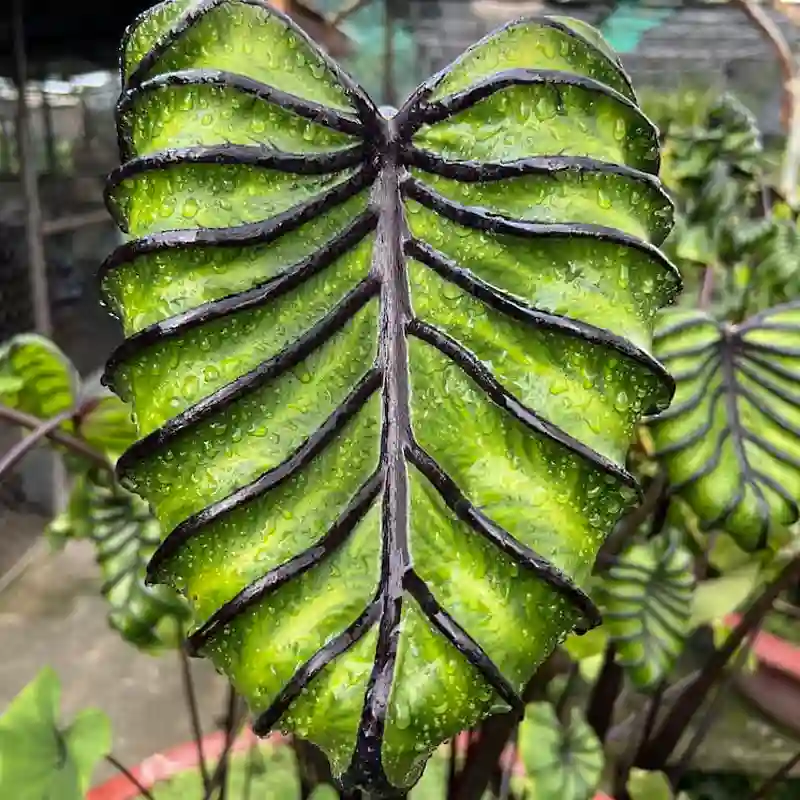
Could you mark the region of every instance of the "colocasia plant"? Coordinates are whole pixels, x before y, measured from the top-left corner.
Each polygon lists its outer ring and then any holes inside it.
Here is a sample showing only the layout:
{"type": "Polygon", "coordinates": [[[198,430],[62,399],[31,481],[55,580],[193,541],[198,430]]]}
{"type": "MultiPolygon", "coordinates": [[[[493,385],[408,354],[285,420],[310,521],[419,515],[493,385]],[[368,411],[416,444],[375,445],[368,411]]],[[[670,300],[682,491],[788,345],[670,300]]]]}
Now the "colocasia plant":
{"type": "Polygon", "coordinates": [[[616,58],[591,28],[560,18],[515,22],[486,38],[413,93],[400,109],[380,109],[290,21],[260,0],[178,2],[158,5],[131,25],[123,45],[123,95],[117,120],[124,165],[109,178],[108,203],[128,239],[102,267],[102,289],[128,337],[109,362],[104,380],[133,408],[140,439],[116,464],[123,485],[147,499],[167,534],[148,565],[148,580],[173,586],[189,600],[197,624],[189,645],[224,672],[257,715],[257,734],[279,728],[309,739],[325,752],[340,783],[384,797],[408,791],[439,744],[494,712],[524,709],[520,692],[538,666],[571,629],[589,630],[600,616],[584,589],[601,542],[636,497],[636,482],[624,465],[632,430],[642,414],[666,409],[674,387],[668,373],[650,353],[654,316],[680,289],[678,272],[656,248],[670,231],[672,206],[658,182],[659,142],[616,58]]]}

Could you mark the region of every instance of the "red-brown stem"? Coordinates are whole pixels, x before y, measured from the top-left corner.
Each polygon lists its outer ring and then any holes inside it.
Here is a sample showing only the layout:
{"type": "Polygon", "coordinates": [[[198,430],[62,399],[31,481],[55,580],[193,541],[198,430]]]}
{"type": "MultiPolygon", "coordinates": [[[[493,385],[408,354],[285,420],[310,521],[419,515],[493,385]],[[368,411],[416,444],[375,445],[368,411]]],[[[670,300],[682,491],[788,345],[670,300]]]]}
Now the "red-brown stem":
{"type": "Polygon", "coordinates": [[[672,753],[711,689],[724,673],[725,667],[750,633],[756,629],[771,609],[776,598],[800,577],[800,557],[796,557],[784,566],[780,573],[765,587],[761,594],[747,609],[734,629],[730,632],[723,645],[710,656],[694,680],[676,700],[669,714],[657,733],[643,750],[639,766],[648,769],[661,769],[672,753]]]}
{"type": "Polygon", "coordinates": [[[0,478],[43,439],[47,438],[81,456],[90,460],[97,466],[109,471],[113,471],[113,466],[103,453],[97,450],[79,438],[58,429],[60,425],[77,414],[76,409],[71,409],[49,420],[43,420],[20,410],[0,405],[0,419],[33,431],[31,435],[24,439],[8,451],[0,463],[0,478]]]}
{"type": "Polygon", "coordinates": [[[704,275],[698,302],[698,306],[703,309],[706,309],[710,306],[713,295],[714,281],[715,276],[714,271],[714,266],[710,263],[705,269],[704,275]]]}
{"type": "Polygon", "coordinates": [[[179,656],[184,697],[188,711],[194,740],[197,751],[199,772],[201,776],[204,792],[208,793],[211,787],[210,778],[203,748],[203,733],[199,713],[197,699],[191,667],[186,649],[182,644],[179,649],[179,656]]]}

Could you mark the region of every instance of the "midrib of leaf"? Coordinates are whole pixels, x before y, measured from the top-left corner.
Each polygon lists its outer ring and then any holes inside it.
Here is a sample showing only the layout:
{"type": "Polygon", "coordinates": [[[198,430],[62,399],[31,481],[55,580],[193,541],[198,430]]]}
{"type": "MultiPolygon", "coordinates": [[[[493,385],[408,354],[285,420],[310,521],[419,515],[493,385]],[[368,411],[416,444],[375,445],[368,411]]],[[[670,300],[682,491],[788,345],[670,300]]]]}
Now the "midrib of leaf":
{"type": "MultiPolygon", "coordinates": [[[[402,245],[404,226],[396,147],[392,147],[386,156],[374,190],[376,203],[380,210],[373,260],[373,269],[381,282],[381,304],[378,359],[383,375],[383,427],[381,441],[381,458],[385,472],[382,503],[382,561],[380,581],[381,607],[376,655],[366,694],[356,742],[356,756],[362,776],[351,776],[352,781],[390,790],[381,763],[381,746],[399,641],[405,578],[409,565],[408,538],[408,480],[405,456],[410,440],[409,369],[406,329],[412,317],[408,279],[403,258],[402,245]]],[[[390,121],[387,125],[387,138],[391,139],[396,131],[390,121]]]]}
{"type": "MultiPolygon", "coordinates": [[[[719,519],[722,522],[730,516],[745,497],[747,486],[752,489],[764,520],[760,541],[765,542],[769,525],[769,508],[744,446],[745,430],[741,420],[738,403],[740,392],[739,382],[736,377],[734,355],[736,346],[733,332],[723,326],[721,342],[720,366],[722,373],[726,408],[728,416],[728,425],[731,435],[735,457],[742,476],[735,494],[721,512],[719,519]]],[[[713,403],[709,412],[713,414],[713,403]]]]}

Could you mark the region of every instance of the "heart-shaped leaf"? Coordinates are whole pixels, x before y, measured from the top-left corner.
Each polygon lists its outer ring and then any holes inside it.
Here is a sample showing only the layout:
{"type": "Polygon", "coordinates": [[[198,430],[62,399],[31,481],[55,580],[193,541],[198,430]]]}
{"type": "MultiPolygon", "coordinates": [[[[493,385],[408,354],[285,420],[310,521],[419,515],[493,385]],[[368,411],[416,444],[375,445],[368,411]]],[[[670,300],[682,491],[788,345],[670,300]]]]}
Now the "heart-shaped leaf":
{"type": "Polygon", "coordinates": [[[667,468],[673,491],[683,495],[706,529],[723,528],[747,551],[765,546],[771,524],[788,525],[797,520],[800,486],[800,303],[791,303],[769,309],[740,324],[719,323],[703,310],[666,312],[656,336],[656,351],[672,370],[679,387],[672,407],[651,420],[657,454],[667,468]]]}
{"type": "Polygon", "coordinates": [[[177,644],[182,625],[189,615],[184,600],[166,586],[149,587],[145,585],[145,566],[162,539],[160,526],[143,500],[119,486],[110,475],[98,470],[91,470],[75,480],[67,513],[55,520],[52,534],[57,538],[86,538],[93,542],[103,581],[100,591],[110,605],[108,617],[110,625],[128,641],[144,650],[177,644]]]}
{"type": "Polygon", "coordinates": [[[62,728],[59,722],[60,682],[52,669],[46,668],[13,700],[0,719],[0,796],[17,800],[83,800],[97,762],[109,752],[111,744],[110,724],[106,716],[98,710],[87,709],[78,714],[69,726],[62,728]]]}
{"type": "Polygon", "coordinates": [[[148,499],[168,535],[150,563],[148,575],[185,593],[201,623],[190,642],[229,676],[257,713],[259,734],[279,725],[322,746],[341,780],[380,796],[410,787],[437,745],[495,710],[523,707],[518,693],[535,668],[577,621],[585,628],[597,622],[596,610],[582,590],[601,540],[633,498],[634,481],[622,466],[633,426],[643,411],[667,405],[669,377],[648,353],[653,315],[678,289],[677,273],[654,246],[669,230],[672,210],[657,180],[656,132],[635,105],[629,82],[617,63],[567,23],[545,20],[515,23],[484,40],[418,90],[390,120],[288,20],[258,0],[163,3],[131,26],[124,47],[119,139],[128,162],[109,180],[109,205],[133,239],[112,254],[102,270],[102,288],[129,337],[108,363],[107,380],[133,406],[141,439],[117,464],[126,485],[148,499]]]}
{"type": "Polygon", "coordinates": [[[520,782],[530,800],[589,800],[595,796],[604,766],[604,756],[602,748],[594,732],[581,715],[578,709],[572,709],[568,722],[562,724],[557,717],[552,706],[547,703],[534,703],[527,706],[524,719],[519,728],[519,752],[525,768],[526,777],[520,782]]]}
{"type": "Polygon", "coordinates": [[[693,562],[691,553],[679,544],[677,536],[671,534],[642,543],[637,543],[627,548],[604,576],[600,590],[605,626],[616,647],[618,661],[629,674],[633,683],[642,690],[652,688],[666,676],[682,650],[689,631],[694,585],[693,562]]]}

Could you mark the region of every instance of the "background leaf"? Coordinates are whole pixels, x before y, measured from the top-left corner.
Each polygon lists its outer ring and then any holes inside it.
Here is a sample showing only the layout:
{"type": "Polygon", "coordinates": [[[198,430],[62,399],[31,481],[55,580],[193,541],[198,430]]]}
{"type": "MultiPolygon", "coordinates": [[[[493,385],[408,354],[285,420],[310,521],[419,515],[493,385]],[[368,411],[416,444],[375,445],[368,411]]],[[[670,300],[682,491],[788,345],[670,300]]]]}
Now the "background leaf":
{"type": "Polygon", "coordinates": [[[733,571],[720,577],[706,580],[700,583],[695,590],[690,624],[692,628],[707,624],[715,620],[720,620],[738,609],[744,602],[756,586],[762,577],[759,563],[753,563],[733,571]]]}
{"type": "MultiPolygon", "coordinates": [[[[7,375],[0,372],[0,396],[5,404],[11,405],[15,405],[18,394],[24,385],[24,381],[20,378],[12,374],[7,375]]],[[[3,365],[0,365],[1,370],[3,365]]]]}
{"type": "Polygon", "coordinates": [[[689,630],[694,585],[693,560],[690,552],[678,543],[678,537],[673,534],[630,546],[604,576],[601,591],[604,620],[610,638],[617,648],[617,658],[636,686],[642,689],[653,688],[668,675],[683,647],[689,630]]]}
{"type": "Polygon", "coordinates": [[[149,587],[145,585],[145,569],[147,561],[161,540],[161,528],[143,500],[119,486],[110,474],[93,469],[76,480],[70,499],[68,512],[50,525],[50,534],[57,540],[65,538],[86,538],[93,542],[103,581],[100,591],[109,603],[109,623],[129,642],[144,650],[178,644],[182,626],[189,614],[186,604],[174,591],[165,586],[149,587]]]}
{"type": "Polygon", "coordinates": [[[604,755],[599,741],[578,710],[572,708],[568,723],[562,725],[557,718],[552,706],[547,703],[534,703],[527,706],[524,719],[519,728],[519,753],[526,771],[525,788],[532,800],[589,800],[597,790],[604,764],[604,755]]]}
{"type": "Polygon", "coordinates": [[[109,752],[111,744],[110,722],[102,712],[92,709],[83,710],[67,728],[61,728],[58,723],[60,686],[57,675],[47,667],[14,699],[0,719],[0,796],[22,800],[82,800],[90,784],[91,776],[98,761],[109,752]]]}
{"type": "Polygon", "coordinates": [[[312,794],[310,800],[336,800],[340,797],[339,792],[335,790],[332,786],[325,784],[327,785],[318,786],[312,794]]]}
{"type": "Polygon", "coordinates": [[[130,407],[115,396],[110,395],[99,398],[95,407],[81,418],[79,429],[79,433],[86,442],[105,453],[113,460],[124,452],[136,439],[136,433],[135,426],[132,420],[130,407]]]}
{"type": "Polygon", "coordinates": [[[663,773],[646,771],[634,767],[630,772],[626,788],[632,800],[673,800],[674,796],[668,779],[663,773]]]}
{"type": "Polygon", "coordinates": [[[658,457],[665,464],[673,489],[691,505],[705,529],[722,528],[735,538],[740,547],[749,550],[765,546],[770,527],[790,525],[798,518],[797,499],[800,493],[800,305],[794,302],[765,311],[738,325],[719,323],[704,311],[678,311],[665,314],[656,336],[656,352],[670,367],[677,381],[677,395],[671,408],[650,421],[658,457]]]}
{"type": "Polygon", "coordinates": [[[108,455],[110,460],[115,461],[137,438],[136,426],[133,420],[131,407],[101,384],[101,372],[88,377],[81,388],[81,400],[90,404],[80,420],[78,431],[82,438],[94,447],[108,455]]]}
{"type": "Polygon", "coordinates": [[[574,634],[569,635],[563,644],[564,648],[573,660],[579,661],[602,654],[607,646],[608,632],[605,626],[601,626],[582,635],[574,634]]]}
{"type": "Polygon", "coordinates": [[[78,394],[79,376],[70,361],[58,347],[48,339],[35,334],[19,334],[0,347],[0,375],[6,379],[0,384],[0,402],[42,419],[48,419],[75,406],[78,394]]]}

